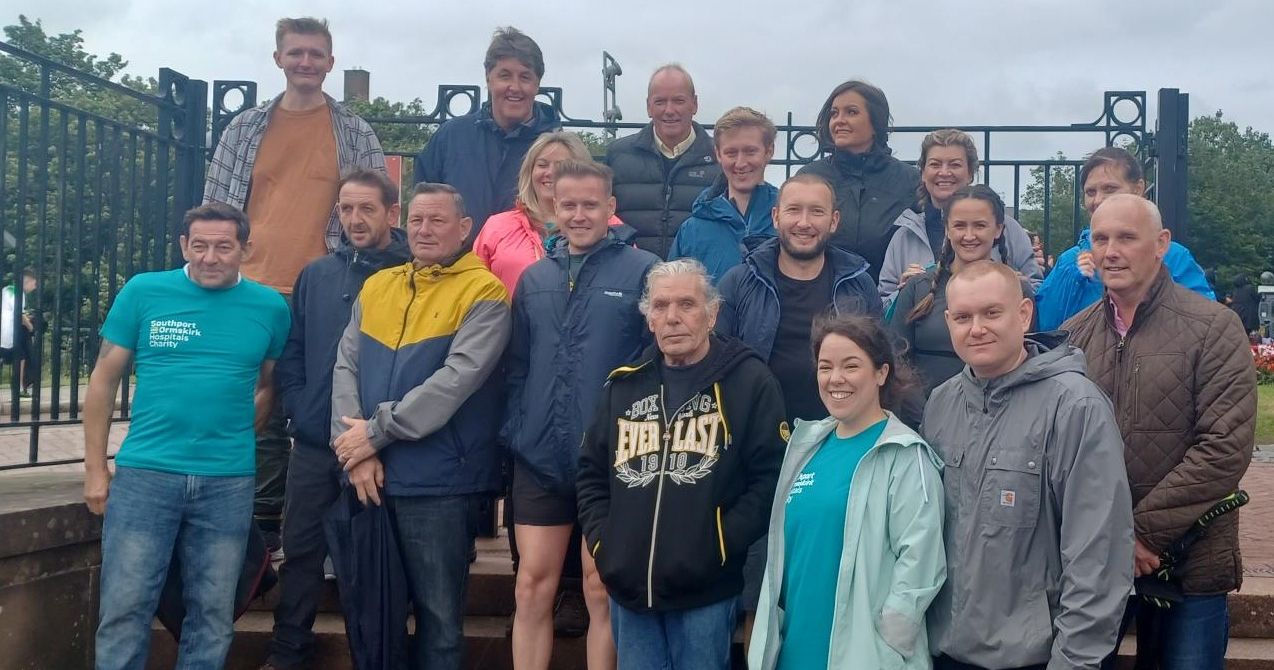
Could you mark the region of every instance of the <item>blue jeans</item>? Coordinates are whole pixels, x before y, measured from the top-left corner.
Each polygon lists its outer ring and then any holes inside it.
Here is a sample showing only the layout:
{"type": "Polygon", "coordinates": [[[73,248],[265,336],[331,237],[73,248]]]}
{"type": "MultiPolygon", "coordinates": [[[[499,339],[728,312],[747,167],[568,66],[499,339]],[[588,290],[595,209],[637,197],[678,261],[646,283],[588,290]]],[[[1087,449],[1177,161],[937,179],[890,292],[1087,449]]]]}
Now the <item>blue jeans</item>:
{"type": "Polygon", "coordinates": [[[461,670],[463,650],[463,617],[469,567],[468,554],[476,533],[476,512],[483,495],[441,496],[395,496],[390,498],[406,575],[411,588],[416,624],[414,640],[411,647],[412,668],[431,670],[461,670]]]}
{"type": "MultiPolygon", "coordinates": [[[[1137,640],[1139,658],[1150,651],[1158,654],[1160,670],[1223,670],[1225,663],[1224,659],[1228,643],[1229,619],[1227,596],[1223,595],[1186,596],[1185,600],[1168,609],[1157,608],[1134,595],[1129,601],[1125,621],[1135,618],[1138,623],[1137,640]],[[1149,637],[1147,633],[1152,628],[1157,629],[1158,644],[1155,649],[1148,649],[1145,644],[1149,637]]],[[[1113,656],[1106,667],[1114,667],[1113,656]]]]}
{"type": "Polygon", "coordinates": [[[729,670],[732,636],[736,626],[737,598],[733,597],[716,603],[694,609],[645,613],[628,610],[611,598],[612,629],[617,652],[618,670],[729,670]]]}
{"type": "Polygon", "coordinates": [[[151,624],[173,555],[177,553],[182,561],[183,588],[186,610],[176,667],[183,669],[221,669],[232,640],[235,591],[244,561],[252,514],[254,477],[206,477],[181,475],[118,466],[109,491],[103,526],[99,623],[96,635],[96,670],[144,669],[151,639],[151,624]]]}

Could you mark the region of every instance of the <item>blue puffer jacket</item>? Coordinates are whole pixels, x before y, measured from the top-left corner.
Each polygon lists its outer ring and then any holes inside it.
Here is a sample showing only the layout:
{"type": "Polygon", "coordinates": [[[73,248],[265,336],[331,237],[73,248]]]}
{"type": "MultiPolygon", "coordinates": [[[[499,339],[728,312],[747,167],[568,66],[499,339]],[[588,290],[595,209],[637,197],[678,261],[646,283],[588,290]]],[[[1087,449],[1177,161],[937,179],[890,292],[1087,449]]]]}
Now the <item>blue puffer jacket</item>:
{"type": "Polygon", "coordinates": [[[390,229],[391,243],[386,249],[355,249],[346,241],[333,253],[314,260],[301,271],[293,289],[292,304],[292,326],[286,345],[275,367],[275,376],[280,389],[284,414],[289,420],[289,429],[299,446],[330,450],[332,372],[337,356],[337,346],[349,320],[352,305],[366,279],[383,268],[403,264],[411,258],[404,232],[398,228],[390,229]]]}
{"type": "Polygon", "coordinates": [[[763,181],[751,194],[746,213],[741,214],[729,198],[726,181],[723,175],[716,183],[702,192],[692,205],[692,215],[681,225],[668,255],[669,260],[686,257],[695,258],[705,265],[714,283],[718,283],[729,269],[739,264],[748,251],[776,234],[772,218],[772,210],[777,200],[778,188],[763,181]]]}
{"type": "Polygon", "coordinates": [[[558,245],[523,273],[514,294],[512,335],[507,353],[508,407],[502,435],[517,459],[517,465],[528,469],[543,488],[573,495],[580,446],[586,424],[591,419],[607,375],[618,366],[636,359],[650,342],[650,333],[637,307],[648,271],[659,259],[651,253],[631,247],[632,229],[613,230],[601,246],[583,261],[572,290],[568,275],[569,256],[565,244],[558,245]]]}
{"type": "MultiPolygon", "coordinates": [[[[1079,270],[1077,264],[1079,253],[1091,250],[1090,229],[1086,228],[1081,234],[1077,246],[1068,249],[1057,258],[1055,266],[1038,288],[1036,296],[1039,330],[1045,332],[1057,329],[1064,322],[1101,298],[1104,289],[1099,279],[1086,277],[1079,270]]],[[[1175,282],[1214,301],[1215,295],[1207,281],[1203,271],[1187,248],[1176,242],[1171,242],[1163,262],[1175,282]]]]}
{"type": "Polygon", "coordinates": [[[552,107],[543,103],[536,103],[533,118],[506,133],[494,122],[489,101],[472,113],[447,121],[441,125],[415,159],[414,176],[416,184],[423,181],[449,184],[456,188],[464,199],[466,214],[474,220],[469,239],[474,239],[490,215],[511,209],[515,202],[518,172],[529,148],[540,134],[561,129],[561,119],[552,107]]]}
{"type": "MultiPolygon", "coordinates": [[[[772,351],[781,313],[775,276],[778,270],[779,240],[775,238],[765,242],[745,258],[743,263],[727,272],[719,284],[722,301],[715,331],[741,339],[768,361],[772,351]]],[[[882,307],[874,280],[869,276],[867,262],[856,254],[828,245],[826,252],[832,275],[833,294],[828,299],[837,312],[882,317],[882,307]]]]}

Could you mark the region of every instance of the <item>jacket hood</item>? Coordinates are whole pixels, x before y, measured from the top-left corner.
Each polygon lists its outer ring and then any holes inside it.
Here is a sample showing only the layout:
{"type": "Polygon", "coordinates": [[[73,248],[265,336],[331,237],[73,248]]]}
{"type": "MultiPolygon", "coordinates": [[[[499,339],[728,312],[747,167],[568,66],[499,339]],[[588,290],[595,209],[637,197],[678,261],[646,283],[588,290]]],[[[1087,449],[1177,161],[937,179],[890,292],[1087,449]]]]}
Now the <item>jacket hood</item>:
{"type": "MultiPolygon", "coordinates": [[[[721,380],[740,364],[749,358],[761,359],[757,353],[738,339],[713,333],[709,335],[710,347],[708,354],[699,365],[693,387],[703,388],[721,380]]],[[[643,352],[639,363],[619,368],[612,372],[608,379],[615,379],[638,373],[655,374],[663,367],[662,354],[656,343],[647,347],[643,352]]]]}
{"type": "Polygon", "coordinates": [[[424,279],[435,278],[444,275],[458,275],[466,272],[481,271],[488,271],[486,267],[478,257],[472,251],[464,250],[461,253],[440,263],[417,268],[413,259],[389,270],[399,277],[424,279]]]}
{"type": "Polygon", "coordinates": [[[535,102],[532,118],[527,122],[521,124],[510,133],[504,133],[495,122],[491,110],[491,102],[483,102],[477,113],[477,122],[481,125],[508,137],[518,136],[529,133],[531,137],[560,128],[561,124],[561,117],[552,106],[542,102],[535,102]]]}
{"type": "Polygon", "coordinates": [[[894,226],[917,235],[922,240],[928,242],[925,226],[924,212],[919,212],[912,208],[906,208],[894,222],[894,226]]]}
{"type": "Polygon", "coordinates": [[[1087,374],[1087,364],[1085,354],[1076,347],[1066,344],[1067,334],[1063,331],[1028,334],[1026,341],[1027,358],[1018,368],[998,378],[981,379],[974,376],[971,369],[967,365],[960,377],[962,383],[974,387],[978,393],[999,394],[1015,387],[1029,384],[1067,373],[1087,374]]]}
{"type": "MultiPolygon", "coordinates": [[[[903,447],[914,446],[920,447],[924,455],[941,471],[945,464],[935,450],[926,443],[923,438],[905,424],[892,412],[885,410],[887,421],[885,428],[877,442],[878,446],[891,444],[903,447]]],[[[837,419],[830,417],[815,421],[796,419],[789,449],[805,447],[814,448],[830,435],[837,425],[837,419]]]]}
{"type": "Polygon", "coordinates": [[[743,236],[750,234],[752,225],[757,219],[763,218],[773,207],[777,200],[778,188],[766,182],[760,183],[753,192],[746,212],[740,213],[728,196],[728,185],[725,176],[721,174],[713,184],[698,195],[691,207],[691,215],[700,219],[714,221],[727,225],[743,236]]]}
{"type": "Polygon", "coordinates": [[[867,152],[860,154],[855,154],[847,151],[837,150],[832,151],[832,163],[840,171],[852,174],[861,174],[867,172],[878,172],[890,165],[892,157],[892,149],[886,145],[876,144],[867,152]]]}
{"type": "Polygon", "coordinates": [[[406,232],[400,228],[390,228],[390,242],[388,246],[382,249],[357,249],[350,244],[343,233],[340,245],[333,253],[347,262],[355,261],[367,264],[368,266],[382,268],[404,263],[411,259],[410,250],[408,246],[406,232]]]}
{"type": "MultiPolygon", "coordinates": [[[[775,276],[780,248],[780,240],[775,237],[766,240],[756,247],[745,257],[744,261],[753,273],[759,276],[771,286],[775,286],[775,276]]],[[[869,266],[866,260],[857,254],[844,250],[829,243],[825,249],[826,259],[831,268],[833,285],[867,271],[869,266]]]]}

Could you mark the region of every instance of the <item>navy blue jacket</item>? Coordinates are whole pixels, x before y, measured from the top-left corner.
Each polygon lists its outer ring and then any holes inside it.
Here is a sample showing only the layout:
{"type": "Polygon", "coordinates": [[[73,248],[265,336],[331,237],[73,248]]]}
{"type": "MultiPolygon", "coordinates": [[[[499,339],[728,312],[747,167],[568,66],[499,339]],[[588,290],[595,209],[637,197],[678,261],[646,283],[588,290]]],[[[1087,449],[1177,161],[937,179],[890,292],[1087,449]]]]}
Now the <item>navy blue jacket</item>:
{"type": "Polygon", "coordinates": [[[618,366],[636,359],[652,339],[638,306],[647,273],[659,259],[651,253],[630,247],[631,229],[619,231],[614,231],[582,263],[573,289],[569,286],[567,245],[560,244],[524,272],[514,293],[512,335],[507,353],[508,375],[508,408],[503,434],[520,467],[528,468],[542,487],[573,495],[581,440],[608,374],[618,366]]]}
{"type": "Polygon", "coordinates": [[[665,259],[681,224],[690,214],[691,206],[703,189],[712,185],[722,172],[714,157],[713,139],[703,127],[694,122],[695,140],[687,150],[675,160],[669,161],[657,149],[652,124],[648,124],[638,133],[618,139],[609,146],[606,162],[614,172],[614,195],[617,201],[617,216],[637,232],[636,245],[665,259]]]}
{"type": "Polygon", "coordinates": [[[728,188],[725,178],[721,176],[714,185],[704,190],[694,202],[691,216],[681,225],[668,255],[669,260],[686,257],[698,259],[705,267],[714,283],[718,283],[729,269],[739,264],[748,251],[776,234],[772,218],[772,210],[777,201],[778,188],[764,181],[756,187],[749,200],[746,213],[740,213],[728,196],[728,188]]]}
{"type": "Polygon", "coordinates": [[[332,371],[336,361],[337,346],[348,323],[352,304],[366,279],[381,269],[402,264],[411,258],[404,231],[391,228],[391,244],[385,249],[356,250],[346,241],[331,254],[314,260],[303,269],[296,280],[291,303],[292,327],[283,352],[276,364],[275,373],[281,392],[284,415],[290,419],[289,427],[298,444],[330,449],[332,371]]]}
{"type": "Polygon", "coordinates": [[[489,101],[472,113],[447,121],[441,125],[415,159],[414,176],[416,183],[425,182],[446,183],[456,188],[464,199],[466,212],[474,221],[469,240],[474,238],[491,215],[513,208],[516,197],[518,172],[529,148],[540,134],[561,129],[561,119],[552,107],[543,103],[536,103],[532,119],[506,133],[494,122],[489,101]]]}
{"type": "MultiPolygon", "coordinates": [[[[778,266],[779,242],[777,238],[764,243],[746,257],[743,263],[728,271],[718,287],[722,297],[722,304],[715,328],[717,332],[739,338],[755,350],[768,362],[773,346],[781,314],[776,281],[778,266]]],[[[874,282],[867,271],[867,263],[861,256],[830,245],[826,248],[826,262],[830,264],[833,290],[828,302],[839,313],[862,314],[879,318],[882,314],[882,305],[874,282]]]]}

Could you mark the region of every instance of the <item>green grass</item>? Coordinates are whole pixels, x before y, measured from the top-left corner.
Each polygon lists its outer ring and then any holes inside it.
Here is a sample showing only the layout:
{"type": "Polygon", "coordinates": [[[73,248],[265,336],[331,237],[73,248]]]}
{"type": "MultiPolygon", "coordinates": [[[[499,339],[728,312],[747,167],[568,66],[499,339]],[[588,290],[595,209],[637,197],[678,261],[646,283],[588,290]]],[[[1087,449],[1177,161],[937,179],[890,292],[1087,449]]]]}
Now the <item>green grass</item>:
{"type": "Polygon", "coordinates": [[[1274,444],[1274,385],[1266,384],[1258,386],[1258,405],[1255,444],[1260,445],[1267,445],[1274,444]]]}

